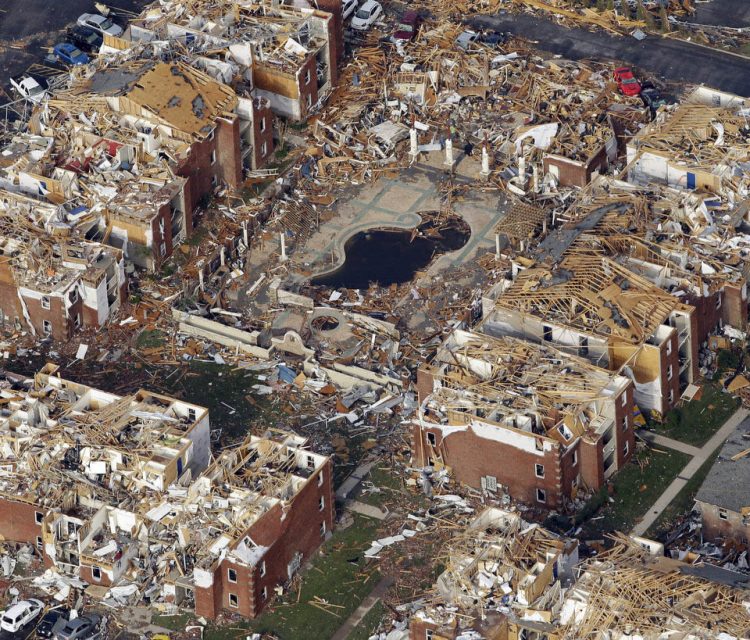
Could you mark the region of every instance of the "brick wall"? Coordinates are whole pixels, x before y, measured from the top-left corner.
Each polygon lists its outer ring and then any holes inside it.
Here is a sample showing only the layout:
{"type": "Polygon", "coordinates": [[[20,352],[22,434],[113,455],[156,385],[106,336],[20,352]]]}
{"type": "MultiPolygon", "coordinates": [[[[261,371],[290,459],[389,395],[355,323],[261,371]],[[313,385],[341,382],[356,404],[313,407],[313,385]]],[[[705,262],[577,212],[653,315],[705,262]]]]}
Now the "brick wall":
{"type": "MultiPolygon", "coordinates": [[[[58,341],[66,341],[72,336],[73,322],[66,317],[64,302],[62,298],[58,296],[48,296],[50,309],[45,309],[42,305],[42,299],[23,296],[31,322],[35,329],[38,336],[45,336],[44,326],[44,322],[47,321],[51,324],[51,336],[58,341]]],[[[81,308],[82,304],[79,298],[77,305],[79,313],[82,313],[81,308]]],[[[25,324],[24,319],[21,323],[25,324]]],[[[73,313],[70,317],[74,317],[73,313]]]]}
{"type": "Polygon", "coordinates": [[[42,535],[42,526],[36,522],[36,512],[45,513],[43,509],[34,505],[0,498],[0,535],[4,540],[29,543],[36,546],[37,538],[42,535]]]}
{"type": "Polygon", "coordinates": [[[722,306],[722,318],[724,322],[734,327],[744,331],[746,329],[748,317],[748,303],[744,280],[736,285],[726,285],[724,288],[724,298],[722,306]]]}
{"type": "MultiPolygon", "coordinates": [[[[430,460],[437,461],[440,455],[446,465],[450,467],[456,480],[461,483],[480,489],[482,476],[494,476],[498,484],[506,487],[513,498],[532,505],[538,505],[537,488],[546,492],[544,505],[553,508],[561,505],[564,496],[562,462],[560,445],[554,441],[551,451],[532,453],[503,442],[480,437],[468,428],[450,434],[443,439],[441,428],[425,425],[424,433],[419,424],[414,424],[412,434],[414,441],[413,452],[420,466],[425,466],[430,460]],[[543,465],[543,477],[537,477],[535,464],[543,465]],[[427,433],[433,434],[435,441],[434,447],[427,441],[427,433]]],[[[528,439],[532,447],[542,439],[529,434],[528,439]]],[[[519,431],[513,431],[514,435],[524,437],[519,431]]],[[[573,478],[568,474],[568,484],[573,478]]]]}
{"type": "Polygon", "coordinates": [[[750,538],[750,525],[745,525],[741,514],[728,510],[721,510],[716,506],[701,502],[697,502],[701,515],[703,530],[703,539],[710,541],[719,542],[730,540],[747,545],[750,538]]]}
{"type": "Polygon", "coordinates": [[[634,389],[631,382],[624,390],[613,399],[615,406],[615,426],[617,441],[617,468],[620,469],[631,459],[635,449],[635,442],[633,418],[634,400],[634,389]]]}
{"type": "Polygon", "coordinates": [[[270,102],[268,107],[256,109],[254,105],[253,121],[254,135],[253,133],[254,147],[254,166],[260,168],[267,164],[273,153],[274,149],[273,132],[274,126],[273,113],[270,108],[270,102]],[[266,154],[263,154],[264,143],[266,154]]]}
{"type": "Polygon", "coordinates": [[[343,14],[342,0],[317,0],[317,5],[320,10],[330,13],[333,19],[329,22],[328,41],[329,39],[329,54],[331,62],[331,76],[333,85],[338,82],[338,66],[343,58],[344,54],[343,23],[342,12],[343,14]]]}
{"type": "Polygon", "coordinates": [[[310,56],[297,73],[297,78],[299,89],[299,99],[302,115],[302,120],[306,119],[309,113],[309,108],[315,105],[318,99],[318,89],[316,67],[316,60],[314,56],[310,56]],[[309,75],[309,83],[308,80],[308,73],[309,75]]]}
{"type": "Polygon", "coordinates": [[[221,609],[251,618],[257,616],[273,597],[274,587],[288,581],[288,566],[298,552],[302,552],[302,563],[307,562],[325,538],[321,534],[321,523],[325,522],[325,533],[332,531],[335,512],[332,479],[332,467],[330,460],[320,471],[310,478],[285,511],[278,504],[261,516],[246,533],[258,545],[268,547],[263,559],[265,563],[265,575],[261,576],[261,564],[251,567],[226,560],[215,570],[213,588],[196,589],[196,614],[213,619],[221,609]],[[229,582],[229,568],[237,572],[237,582],[229,582]],[[237,597],[237,607],[230,605],[230,593],[237,597]],[[319,507],[321,496],[325,500],[322,512],[319,507]],[[322,472],[323,481],[319,487],[318,478],[322,472]],[[263,598],[262,594],[265,587],[267,596],[263,598]]]}
{"type": "Polygon", "coordinates": [[[581,478],[585,486],[591,489],[596,490],[604,484],[603,465],[603,441],[600,437],[593,441],[582,437],[579,446],[580,464],[581,478]]]}

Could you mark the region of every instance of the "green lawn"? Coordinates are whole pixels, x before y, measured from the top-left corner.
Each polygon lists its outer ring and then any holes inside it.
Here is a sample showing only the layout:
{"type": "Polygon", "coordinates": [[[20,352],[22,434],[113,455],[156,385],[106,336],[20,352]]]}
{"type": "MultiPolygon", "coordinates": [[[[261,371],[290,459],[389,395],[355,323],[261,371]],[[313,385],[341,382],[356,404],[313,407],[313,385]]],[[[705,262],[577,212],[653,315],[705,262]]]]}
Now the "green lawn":
{"type": "Polygon", "coordinates": [[[675,439],[688,444],[700,447],[706,443],[723,424],[736,410],[740,403],[738,399],[722,391],[719,385],[712,383],[706,383],[703,387],[702,396],[700,400],[687,403],[669,412],[665,417],[664,423],[655,425],[658,434],[675,439]]]}
{"type": "Polygon", "coordinates": [[[337,531],[323,547],[322,556],[319,552],[302,574],[301,594],[294,592],[287,594],[280,600],[274,603],[256,620],[240,622],[219,627],[210,626],[206,630],[205,638],[219,640],[243,638],[251,632],[272,634],[280,640],[296,640],[302,638],[314,638],[323,640],[332,636],[377,584],[380,578],[376,568],[367,566],[363,553],[377,536],[380,522],[355,514],[353,525],[342,531],[337,531]],[[316,596],[336,606],[330,609],[333,613],[326,612],[308,603],[316,596]]]}
{"type": "MultiPolygon", "coordinates": [[[[586,539],[600,538],[607,533],[616,531],[629,532],[640,517],[642,517],[666,488],[690,460],[690,456],[673,450],[647,449],[635,455],[633,460],[615,475],[612,482],[613,490],[612,498],[614,502],[605,501],[604,506],[587,521],[582,524],[581,538],[586,539]],[[643,462],[642,471],[636,460],[643,462]]],[[[600,496],[594,496],[593,501],[601,500],[600,496]]]]}
{"type": "Polygon", "coordinates": [[[370,611],[369,611],[357,627],[352,631],[347,640],[368,640],[376,631],[387,612],[386,607],[379,599],[370,611]]]}
{"type": "Polygon", "coordinates": [[[652,526],[647,531],[647,537],[655,539],[665,539],[677,523],[679,519],[689,514],[694,506],[694,498],[714,463],[722,447],[716,449],[696,472],[652,526]]]}

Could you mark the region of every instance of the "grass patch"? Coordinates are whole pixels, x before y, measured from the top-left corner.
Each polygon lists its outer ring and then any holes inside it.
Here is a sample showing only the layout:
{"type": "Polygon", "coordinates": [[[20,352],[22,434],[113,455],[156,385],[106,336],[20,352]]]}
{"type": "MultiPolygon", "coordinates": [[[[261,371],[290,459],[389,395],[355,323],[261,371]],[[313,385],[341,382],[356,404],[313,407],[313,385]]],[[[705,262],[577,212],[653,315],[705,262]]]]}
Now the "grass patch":
{"type": "Polygon", "coordinates": [[[189,623],[192,618],[191,614],[185,613],[184,614],[170,615],[154,615],[151,620],[151,624],[175,631],[184,631],[185,628],[189,623]]]}
{"type": "Polygon", "coordinates": [[[380,579],[380,575],[375,568],[366,567],[363,553],[377,535],[379,522],[354,514],[354,524],[342,531],[336,531],[333,536],[314,557],[310,566],[306,567],[302,575],[301,593],[291,592],[270,606],[258,619],[220,627],[208,626],[205,637],[214,640],[243,638],[242,629],[263,634],[272,634],[280,640],[295,640],[301,638],[330,638],[372,590],[380,579]],[[331,607],[336,614],[329,613],[308,604],[316,596],[343,608],[331,607]]]}
{"type": "Polygon", "coordinates": [[[256,425],[262,431],[269,420],[273,421],[275,417],[275,408],[271,406],[270,396],[257,396],[251,386],[258,382],[255,374],[243,369],[234,369],[226,365],[221,365],[211,362],[192,360],[183,375],[176,375],[165,382],[165,389],[190,402],[208,408],[212,425],[222,428],[221,440],[225,442],[244,437],[252,425],[256,425]]]}
{"type": "Polygon", "coordinates": [[[382,601],[378,600],[373,607],[356,627],[349,636],[347,640],[367,640],[375,633],[386,614],[387,610],[382,601]]]}
{"type": "Polygon", "coordinates": [[[143,330],[138,336],[136,340],[136,347],[139,349],[158,348],[164,346],[165,341],[163,332],[157,329],[152,330],[143,330]]]}
{"type": "MultiPolygon", "coordinates": [[[[613,502],[608,501],[595,515],[582,525],[581,539],[601,538],[604,534],[616,531],[629,532],[639,518],[641,518],[689,461],[691,457],[686,454],[672,450],[659,450],[645,449],[637,454],[632,461],[617,473],[612,481],[613,495],[613,502]]],[[[597,494],[591,499],[600,503],[603,495],[597,494]]]]}
{"type": "Polygon", "coordinates": [[[693,509],[695,497],[716,460],[723,445],[721,445],[712,453],[691,478],[659,517],[646,532],[646,536],[658,540],[666,539],[667,535],[671,532],[678,520],[688,515],[693,509]]]}
{"type": "Polygon", "coordinates": [[[724,392],[718,384],[705,384],[700,400],[690,402],[669,412],[661,425],[657,425],[656,432],[661,435],[678,440],[685,443],[699,447],[706,443],[736,410],[740,404],[740,400],[724,392]]]}

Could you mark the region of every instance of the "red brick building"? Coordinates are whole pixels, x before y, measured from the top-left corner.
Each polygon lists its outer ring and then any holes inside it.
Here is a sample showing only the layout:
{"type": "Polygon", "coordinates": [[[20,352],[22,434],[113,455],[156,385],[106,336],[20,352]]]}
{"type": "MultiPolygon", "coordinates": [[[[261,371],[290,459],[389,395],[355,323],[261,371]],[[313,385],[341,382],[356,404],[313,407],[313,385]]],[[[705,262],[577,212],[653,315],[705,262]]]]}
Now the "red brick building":
{"type": "Polygon", "coordinates": [[[420,411],[418,418],[411,423],[414,462],[418,466],[447,466],[458,482],[492,493],[504,489],[514,498],[527,503],[558,509],[583,489],[598,490],[604,482],[630,459],[634,450],[633,418],[634,398],[632,382],[623,376],[595,367],[582,358],[567,355],[547,345],[540,345],[512,338],[499,339],[457,330],[448,338],[431,365],[420,370],[418,376],[420,411]]]}
{"type": "Polygon", "coordinates": [[[278,431],[270,438],[251,437],[238,447],[225,450],[210,464],[209,419],[206,408],[145,391],[123,397],[64,380],[50,364],[31,383],[24,377],[5,373],[0,388],[0,400],[7,409],[0,418],[0,451],[14,450],[13,456],[0,460],[4,472],[0,480],[0,534],[4,539],[32,544],[50,568],[103,587],[136,583],[139,595],[149,591],[149,602],[168,602],[194,608],[197,615],[214,618],[223,610],[254,618],[275,595],[277,586],[286,584],[330,535],[335,514],[330,458],[304,449],[305,439],[278,431]],[[25,423],[24,436],[20,438],[7,425],[25,423]],[[96,437],[107,428],[107,439],[96,437]],[[73,428],[77,441],[68,437],[73,428]]]}

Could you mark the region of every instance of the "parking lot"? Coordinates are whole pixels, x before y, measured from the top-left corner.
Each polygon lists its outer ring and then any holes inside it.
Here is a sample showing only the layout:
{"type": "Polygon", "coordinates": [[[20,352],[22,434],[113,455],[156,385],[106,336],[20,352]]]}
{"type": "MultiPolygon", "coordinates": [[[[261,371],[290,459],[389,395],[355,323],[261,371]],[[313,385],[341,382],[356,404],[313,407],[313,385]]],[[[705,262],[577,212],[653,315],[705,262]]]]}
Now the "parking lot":
{"type": "MultiPolygon", "coordinates": [[[[51,2],[47,0],[4,0],[0,5],[0,97],[0,103],[18,98],[10,92],[8,81],[11,76],[23,73],[30,68],[44,75],[44,70],[32,65],[44,65],[44,58],[53,45],[62,39],[66,28],[74,23],[79,14],[96,11],[92,0],[67,0],[63,2],[51,2]]],[[[111,8],[117,21],[123,24],[127,22],[128,16],[139,11],[148,4],[149,0],[109,0],[106,4],[111,8]]]]}

